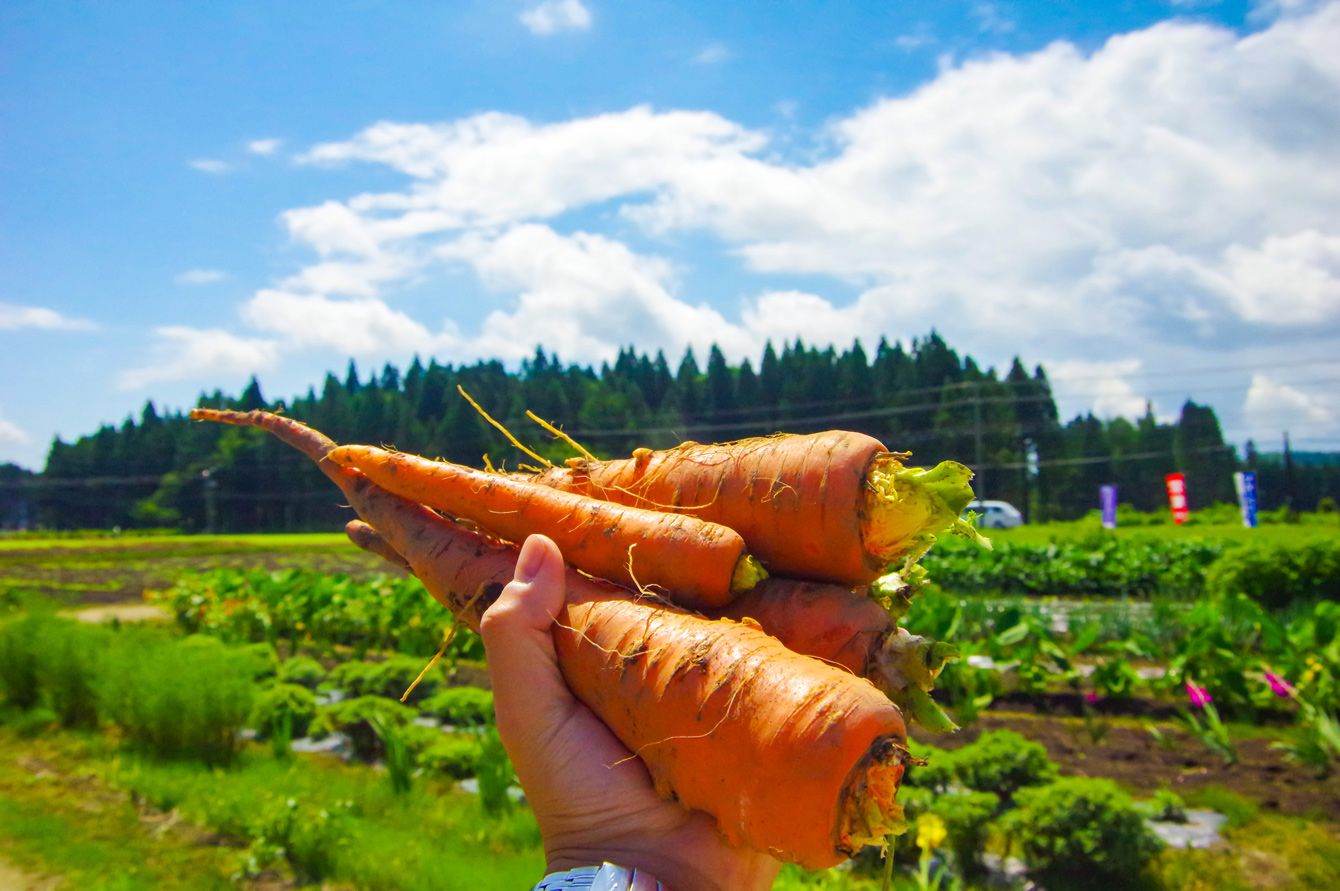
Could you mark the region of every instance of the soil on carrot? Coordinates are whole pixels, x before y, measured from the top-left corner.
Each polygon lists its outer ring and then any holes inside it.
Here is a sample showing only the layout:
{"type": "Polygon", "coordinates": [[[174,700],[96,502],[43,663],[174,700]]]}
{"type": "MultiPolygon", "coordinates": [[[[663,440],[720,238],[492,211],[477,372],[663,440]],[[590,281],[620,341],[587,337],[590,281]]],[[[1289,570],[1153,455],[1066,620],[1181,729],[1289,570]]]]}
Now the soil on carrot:
{"type": "Polygon", "coordinates": [[[986,712],[972,726],[952,735],[917,734],[920,741],[949,750],[974,741],[983,730],[1009,729],[1043,744],[1065,774],[1114,779],[1137,793],[1151,793],[1164,785],[1181,795],[1209,787],[1223,787],[1258,803],[1266,811],[1298,816],[1313,815],[1340,823],[1340,773],[1319,779],[1311,769],[1290,763],[1265,737],[1235,740],[1238,762],[1228,766],[1194,737],[1166,723],[1158,726],[1165,740],[1161,743],[1142,727],[1107,721],[1100,739],[1095,739],[1081,719],[1016,712],[986,712]]]}

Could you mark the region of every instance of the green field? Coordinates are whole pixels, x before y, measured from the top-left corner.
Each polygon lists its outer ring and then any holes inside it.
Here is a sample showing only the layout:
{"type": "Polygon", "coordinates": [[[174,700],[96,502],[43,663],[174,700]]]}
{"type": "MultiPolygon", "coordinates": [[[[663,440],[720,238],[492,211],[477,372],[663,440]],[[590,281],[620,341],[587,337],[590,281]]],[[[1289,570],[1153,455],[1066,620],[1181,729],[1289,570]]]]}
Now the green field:
{"type": "MultiPolygon", "coordinates": [[[[123,888],[289,887],[307,881],[333,888],[520,888],[535,880],[542,867],[537,831],[524,805],[500,807],[456,786],[461,751],[480,765],[479,737],[458,730],[445,750],[434,744],[443,734],[409,723],[416,710],[396,714],[419,768],[406,792],[396,793],[386,767],[320,754],[282,753],[270,740],[245,742],[206,765],[192,756],[153,754],[153,724],[178,720],[173,685],[210,682],[223,665],[270,664],[229,695],[253,699],[304,664],[317,675],[366,692],[363,710],[402,687],[437,641],[445,616],[409,579],[382,576],[383,567],[336,535],[228,536],[125,535],[82,539],[15,537],[0,544],[0,697],[11,690],[0,723],[0,885],[123,888]],[[146,589],[172,626],[152,633],[128,626],[104,632],[51,619],[29,661],[41,670],[26,680],[7,629],[48,608],[105,610],[144,604],[146,589]],[[77,677],[111,662],[80,660],[111,646],[100,659],[133,658],[119,674],[141,672],[162,703],[143,727],[103,710],[106,682],[82,694],[77,677]],[[122,637],[134,653],[165,652],[160,676],[146,655],[115,656],[122,637]],[[96,727],[62,727],[82,712],[97,709],[96,727]],[[13,699],[24,683],[46,690],[25,704],[13,699]],[[212,647],[188,646],[190,637],[223,641],[212,647]]],[[[1310,738],[1293,701],[1275,700],[1259,681],[1235,693],[1232,680],[1259,661],[1248,638],[1278,624],[1279,649],[1260,649],[1295,682],[1312,670],[1311,691],[1340,671],[1333,660],[1313,671],[1306,642],[1326,633],[1327,607],[1302,604],[1275,615],[1168,598],[1110,597],[1053,600],[930,590],[915,602],[908,625],[921,633],[952,636],[964,653],[1023,668],[980,670],[958,662],[942,676],[937,694],[966,728],[954,737],[914,732],[919,743],[952,752],[990,732],[1013,731],[1039,743],[1063,775],[1113,778],[1140,801],[1167,790],[1233,818],[1220,843],[1204,852],[1166,849],[1150,862],[1137,882],[1141,888],[1314,888],[1340,885],[1340,775],[1314,763],[1290,761],[1280,746],[1304,746],[1310,738]],[[1216,694],[1232,759],[1176,715],[1186,704],[1176,672],[1187,666],[1216,694]],[[1119,663],[1169,671],[1168,680],[1121,673],[1119,663]]],[[[1029,548],[1098,541],[1118,556],[1165,544],[1217,542],[1215,554],[1255,542],[1286,547],[1335,540],[1336,529],[1322,524],[1263,527],[1135,527],[1098,539],[1090,523],[1025,527],[994,535],[998,546],[1029,548]]],[[[876,889],[880,864],[864,857],[855,868],[816,873],[785,870],[778,888],[876,889]]],[[[485,681],[470,636],[457,642],[442,672],[429,677],[428,693],[485,681]]],[[[995,821],[982,824],[981,851],[1005,855],[1010,839],[995,821]]],[[[897,887],[917,887],[914,846],[897,877],[897,887]]],[[[431,697],[414,704],[419,716],[436,714],[431,697]]]]}

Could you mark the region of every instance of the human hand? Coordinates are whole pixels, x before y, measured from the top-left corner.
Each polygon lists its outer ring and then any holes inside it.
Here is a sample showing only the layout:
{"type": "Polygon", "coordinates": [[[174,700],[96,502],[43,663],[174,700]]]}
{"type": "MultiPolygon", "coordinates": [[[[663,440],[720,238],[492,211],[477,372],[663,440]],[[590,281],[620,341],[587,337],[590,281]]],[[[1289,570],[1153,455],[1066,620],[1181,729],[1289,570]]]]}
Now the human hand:
{"type": "Polygon", "coordinates": [[[781,864],[765,854],[726,845],[709,816],[687,810],[658,796],[643,762],[632,756],[595,714],[573,696],[561,675],[551,631],[566,599],[565,566],[556,544],[541,535],[532,535],[522,547],[514,578],[484,615],[480,626],[493,688],[498,731],[537,819],[550,872],[609,862],[650,872],[672,891],[755,891],[770,888],[781,864]]]}

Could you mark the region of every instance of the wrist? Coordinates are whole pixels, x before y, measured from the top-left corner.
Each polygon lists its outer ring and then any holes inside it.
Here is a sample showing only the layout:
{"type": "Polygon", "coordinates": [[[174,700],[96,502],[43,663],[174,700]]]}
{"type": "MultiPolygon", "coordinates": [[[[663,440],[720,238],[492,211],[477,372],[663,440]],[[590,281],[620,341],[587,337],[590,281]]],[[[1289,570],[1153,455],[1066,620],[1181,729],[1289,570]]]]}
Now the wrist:
{"type": "MultiPolygon", "coordinates": [[[[670,853],[665,855],[652,851],[625,849],[615,846],[605,846],[599,849],[555,849],[547,852],[547,874],[594,866],[606,862],[637,870],[645,878],[649,876],[660,882],[663,891],[766,891],[771,888],[779,865],[768,857],[746,864],[731,860],[696,863],[688,863],[670,853]]],[[[634,888],[641,891],[640,885],[634,888]]]]}

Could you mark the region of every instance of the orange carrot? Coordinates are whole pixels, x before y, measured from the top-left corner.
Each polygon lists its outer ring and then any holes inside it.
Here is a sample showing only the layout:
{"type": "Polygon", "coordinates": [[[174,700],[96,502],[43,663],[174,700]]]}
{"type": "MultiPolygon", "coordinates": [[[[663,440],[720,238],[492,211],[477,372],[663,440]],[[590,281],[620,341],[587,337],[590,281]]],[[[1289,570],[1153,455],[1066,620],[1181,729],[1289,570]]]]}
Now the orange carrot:
{"type": "Polygon", "coordinates": [[[361,445],[343,445],[327,454],[327,461],[356,470],[386,490],[470,522],[498,538],[519,543],[533,532],[542,532],[555,541],[569,564],[591,575],[658,593],[674,592],[677,603],[692,608],[716,607],[728,602],[735,592],[750,588],[767,574],[745,551],[744,539],[732,529],[689,516],[622,505],[458,465],[361,445]]]}
{"type": "Polygon", "coordinates": [[[955,646],[922,638],[898,627],[884,606],[861,591],[854,592],[836,585],[777,578],[773,577],[744,593],[722,608],[709,612],[710,616],[741,621],[752,620],[794,652],[816,657],[867,679],[899,705],[906,716],[937,732],[948,732],[957,728],[927,694],[945,663],[958,655],[955,646]]]}
{"type": "MultiPolygon", "coordinates": [[[[902,828],[901,810],[894,800],[906,756],[905,727],[899,710],[871,685],[840,669],[792,652],[750,624],[709,619],[632,596],[628,591],[569,570],[567,604],[555,620],[554,635],[560,666],[570,687],[646,765],[660,793],[713,816],[726,839],[811,868],[824,868],[902,828]]],[[[480,615],[514,573],[517,550],[463,528],[419,504],[383,491],[359,473],[322,462],[361,517],[410,565],[432,595],[476,629],[480,615]]],[[[296,422],[264,413],[202,412],[195,417],[265,428],[320,462],[332,445],[328,439],[296,422]]]]}
{"type": "Polygon", "coordinates": [[[688,442],[667,451],[636,450],[631,458],[605,461],[572,458],[566,467],[551,467],[530,477],[538,483],[622,503],[693,515],[735,529],[767,569],[775,574],[858,586],[887,572],[891,564],[918,559],[946,529],[976,537],[976,532],[958,516],[971,499],[971,472],[961,464],[945,462],[930,470],[904,467],[905,454],[889,452],[881,442],[857,432],[830,431],[811,435],[783,435],[712,445],[688,442]]]}

